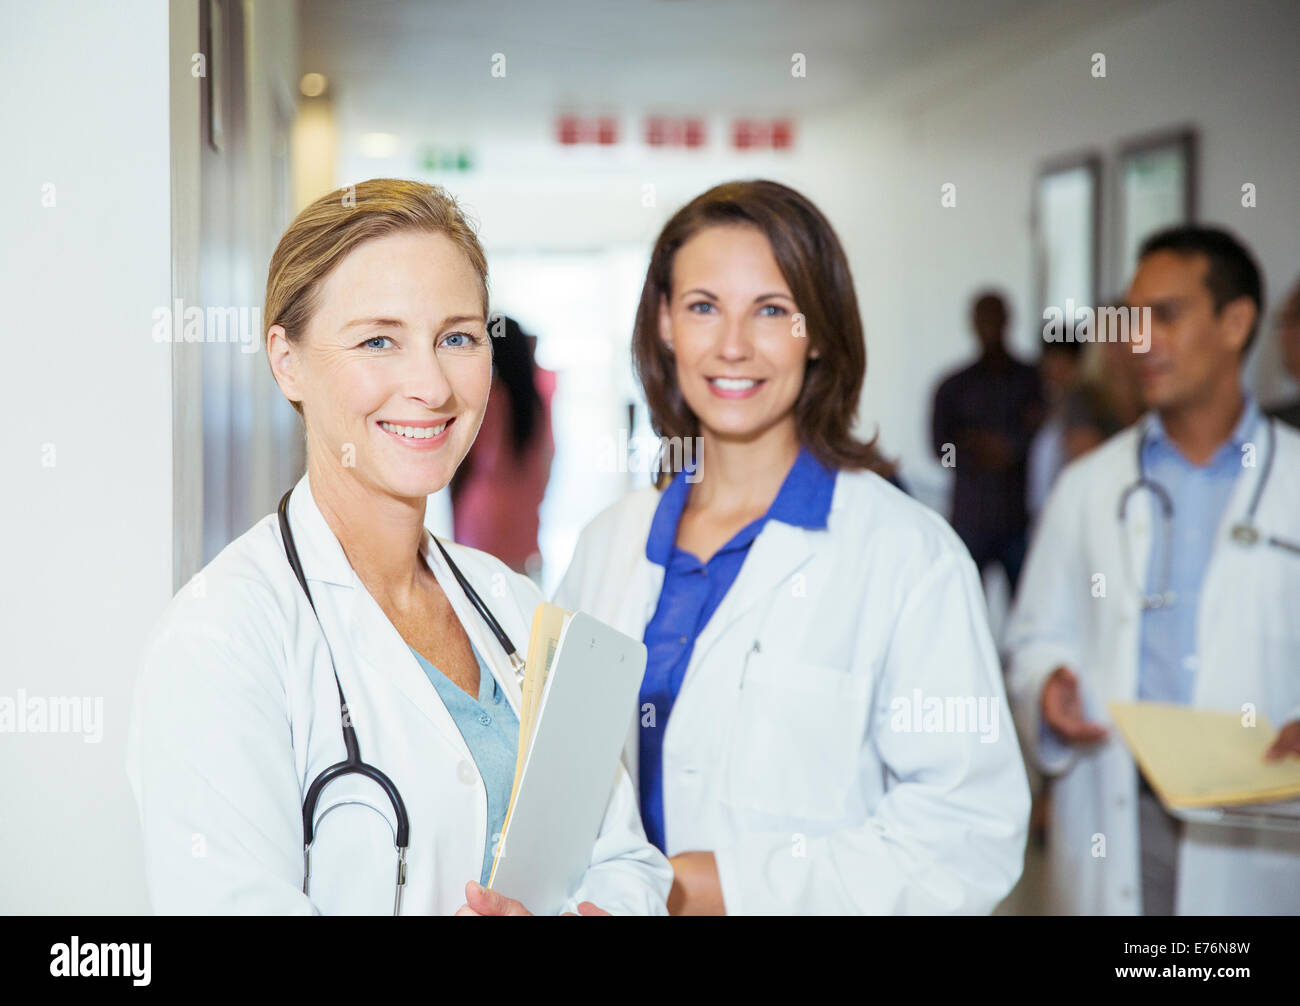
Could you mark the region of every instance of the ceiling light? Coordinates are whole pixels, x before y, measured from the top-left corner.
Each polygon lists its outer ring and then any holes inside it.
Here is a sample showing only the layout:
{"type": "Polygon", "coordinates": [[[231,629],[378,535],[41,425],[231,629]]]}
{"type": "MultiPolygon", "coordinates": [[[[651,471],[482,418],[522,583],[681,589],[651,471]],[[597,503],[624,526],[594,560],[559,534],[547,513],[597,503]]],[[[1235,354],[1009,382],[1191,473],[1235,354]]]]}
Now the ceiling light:
{"type": "Polygon", "coordinates": [[[323,74],[313,72],[303,75],[300,82],[300,90],[303,95],[310,98],[318,97],[323,94],[327,86],[327,79],[323,74]]]}

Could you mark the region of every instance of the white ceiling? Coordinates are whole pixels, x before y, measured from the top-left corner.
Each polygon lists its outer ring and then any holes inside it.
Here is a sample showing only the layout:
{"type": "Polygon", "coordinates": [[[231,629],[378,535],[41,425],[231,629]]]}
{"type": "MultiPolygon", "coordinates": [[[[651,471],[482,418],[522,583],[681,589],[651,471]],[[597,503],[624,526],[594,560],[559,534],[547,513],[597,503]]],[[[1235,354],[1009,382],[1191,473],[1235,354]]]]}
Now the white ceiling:
{"type": "Polygon", "coordinates": [[[502,124],[561,111],[650,110],[737,115],[793,115],[861,95],[970,40],[995,38],[1025,19],[1072,4],[1068,0],[625,0],[299,0],[302,70],[326,73],[344,133],[360,130],[461,132],[485,121],[502,124]],[[506,54],[506,79],[494,79],[489,71],[494,52],[506,54]],[[792,78],[790,58],[798,51],[807,57],[807,77],[792,78]]]}

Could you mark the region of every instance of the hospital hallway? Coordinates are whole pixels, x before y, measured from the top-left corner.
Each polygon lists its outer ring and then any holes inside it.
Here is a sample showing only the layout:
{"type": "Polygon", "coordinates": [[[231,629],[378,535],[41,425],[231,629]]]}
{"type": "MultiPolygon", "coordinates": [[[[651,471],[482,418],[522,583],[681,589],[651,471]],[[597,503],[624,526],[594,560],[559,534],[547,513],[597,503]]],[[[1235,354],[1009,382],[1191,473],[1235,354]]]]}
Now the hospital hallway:
{"type": "MultiPolygon", "coordinates": [[[[336,865],[321,851],[312,896],[307,784],[357,742],[396,761],[413,829],[406,913],[451,914],[465,898],[429,866],[433,852],[487,887],[543,706],[558,635],[536,637],[546,601],[618,631],[641,675],[628,687],[626,746],[609,758],[623,842],[665,867],[669,894],[617,891],[612,904],[676,911],[685,880],[678,854],[707,854],[706,877],[747,914],[1110,915],[1150,936],[1156,915],[1292,915],[1299,912],[1300,744],[1300,463],[1300,3],[1290,0],[115,0],[0,0],[0,293],[5,341],[0,637],[13,641],[0,673],[0,914],[60,917],[190,914],[181,878],[197,878],[193,915],[319,913],[336,865]],[[441,327],[424,357],[398,357],[406,282],[441,327]],[[733,461],[737,491],[692,488],[706,442],[733,461]],[[302,790],[293,806],[214,775],[200,744],[255,782],[302,790]],[[455,841],[423,824],[433,807],[478,815],[455,841]],[[352,340],[306,356],[321,309],[352,340]],[[397,696],[367,695],[348,677],[370,666],[397,696]],[[204,707],[230,726],[206,734],[183,717],[204,707]],[[283,678],[258,677],[255,655],[284,660],[283,678]],[[292,517],[305,570],[280,549],[292,517]],[[393,456],[410,465],[388,483],[374,474],[393,456]],[[259,888],[240,851],[276,880],[259,888]],[[697,844],[733,828],[734,844],[697,844]]],[[[397,811],[382,838],[381,911],[391,911],[397,811]]]]}

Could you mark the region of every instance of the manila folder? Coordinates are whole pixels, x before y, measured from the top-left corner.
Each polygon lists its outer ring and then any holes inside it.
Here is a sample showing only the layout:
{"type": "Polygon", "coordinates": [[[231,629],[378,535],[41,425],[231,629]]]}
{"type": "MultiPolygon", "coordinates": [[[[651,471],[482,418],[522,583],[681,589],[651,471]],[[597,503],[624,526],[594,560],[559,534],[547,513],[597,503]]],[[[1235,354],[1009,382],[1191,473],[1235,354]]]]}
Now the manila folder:
{"type": "Polygon", "coordinates": [[[1266,762],[1263,755],[1277,735],[1264,715],[1243,723],[1242,713],[1199,709],[1186,706],[1145,702],[1111,703],[1110,712],[1125,741],[1146,778],[1168,809],[1265,802],[1300,796],[1300,759],[1290,756],[1276,762],[1266,762]]]}

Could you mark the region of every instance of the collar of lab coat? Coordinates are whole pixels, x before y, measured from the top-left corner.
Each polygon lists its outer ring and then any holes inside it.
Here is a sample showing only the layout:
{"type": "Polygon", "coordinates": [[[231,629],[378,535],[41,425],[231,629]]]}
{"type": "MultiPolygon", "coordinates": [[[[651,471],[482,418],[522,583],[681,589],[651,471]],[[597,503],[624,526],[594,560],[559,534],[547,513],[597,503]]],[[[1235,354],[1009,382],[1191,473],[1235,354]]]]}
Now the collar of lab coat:
{"type": "MultiPolygon", "coordinates": [[[[844,508],[849,485],[846,479],[836,477],[829,512],[823,528],[807,528],[786,522],[774,514],[766,522],[754,541],[734,583],[696,641],[692,659],[692,670],[709,648],[739,620],[761,602],[772,608],[778,604],[785,591],[794,592],[793,576],[813,558],[817,544],[832,533],[836,522],[836,513],[844,508]]],[[[664,568],[650,560],[642,549],[637,561],[647,587],[642,624],[648,623],[657,605],[663,582],[664,568]]],[[[656,507],[648,507],[644,517],[643,535],[648,538],[656,507]]],[[[692,675],[689,669],[683,688],[692,675]]]]}
{"type": "MultiPolygon", "coordinates": [[[[356,642],[347,650],[373,672],[384,675],[425,714],[463,757],[472,757],[452,717],[403,638],[357,576],[314,499],[307,474],[303,474],[289,501],[289,514],[304,573],[309,583],[323,583],[347,593],[336,602],[350,638],[356,642]]],[[[457,582],[426,528],[421,552],[471,641],[495,676],[517,717],[520,709],[520,689],[506,655],[457,582]]],[[[459,562],[466,577],[482,596],[491,596],[483,585],[473,583],[474,573],[459,562]]],[[[514,596],[507,591],[507,603],[514,596]]]]}

